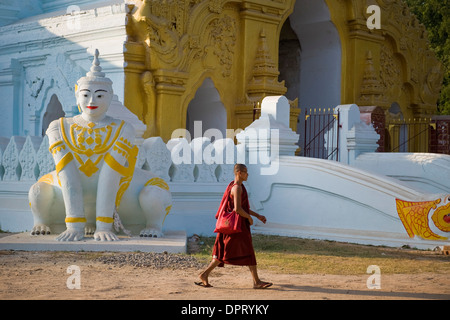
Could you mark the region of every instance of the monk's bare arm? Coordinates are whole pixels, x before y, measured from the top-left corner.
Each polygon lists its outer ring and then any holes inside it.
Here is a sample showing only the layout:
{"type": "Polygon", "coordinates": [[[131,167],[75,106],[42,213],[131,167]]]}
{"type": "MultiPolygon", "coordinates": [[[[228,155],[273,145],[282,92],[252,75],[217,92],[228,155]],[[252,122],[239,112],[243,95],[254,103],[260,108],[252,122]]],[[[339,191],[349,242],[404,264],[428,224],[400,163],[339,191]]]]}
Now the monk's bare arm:
{"type": "Polygon", "coordinates": [[[234,208],[236,212],[244,218],[247,218],[249,221],[251,225],[253,222],[252,218],[249,213],[248,213],[243,209],[241,205],[241,200],[242,188],[240,185],[236,185],[232,188],[231,192],[234,202],[234,208]]]}
{"type": "Polygon", "coordinates": [[[249,213],[250,215],[255,217],[261,221],[265,224],[266,222],[267,221],[265,216],[259,214],[251,210],[249,210],[249,213]]]}

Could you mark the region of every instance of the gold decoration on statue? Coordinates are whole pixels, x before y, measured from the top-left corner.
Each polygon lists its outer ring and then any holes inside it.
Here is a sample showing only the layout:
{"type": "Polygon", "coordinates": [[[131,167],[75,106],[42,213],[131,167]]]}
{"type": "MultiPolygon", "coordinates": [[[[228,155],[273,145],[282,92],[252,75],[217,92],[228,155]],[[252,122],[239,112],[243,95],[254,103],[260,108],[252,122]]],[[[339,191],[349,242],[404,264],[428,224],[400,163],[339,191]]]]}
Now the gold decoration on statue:
{"type": "MultiPolygon", "coordinates": [[[[125,121],[122,121],[116,130],[113,138],[112,135],[116,123],[112,122],[111,124],[104,127],[93,129],[95,126],[94,122],[89,123],[87,128],[77,123],[71,124],[69,130],[70,140],[68,137],[64,123],[64,118],[60,118],[60,122],[62,135],[64,143],[73,151],[73,155],[80,165],[79,170],[89,177],[96,173],[99,169],[98,165],[104,157],[106,152],[111,148],[118,138],[125,121]],[[99,156],[94,161],[90,158],[95,155],[99,156]],[[88,160],[83,160],[82,156],[86,156],[88,160]],[[92,149],[91,145],[95,142],[95,145],[92,149]],[[105,135],[100,134],[106,132],[105,135]],[[91,137],[93,133],[95,137],[91,137]]],[[[59,146],[59,142],[51,146],[51,150],[59,146]]],[[[68,161],[64,161],[64,165],[68,163],[68,161]]]]}

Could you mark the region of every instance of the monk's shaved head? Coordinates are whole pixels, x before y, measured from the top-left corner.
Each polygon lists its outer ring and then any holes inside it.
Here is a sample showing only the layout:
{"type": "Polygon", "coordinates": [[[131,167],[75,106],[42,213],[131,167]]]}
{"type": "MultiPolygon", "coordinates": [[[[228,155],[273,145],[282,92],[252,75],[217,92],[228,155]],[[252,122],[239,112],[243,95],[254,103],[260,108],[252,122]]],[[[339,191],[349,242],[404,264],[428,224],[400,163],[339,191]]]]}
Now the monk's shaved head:
{"type": "Polygon", "coordinates": [[[246,165],[237,163],[236,165],[235,163],[234,169],[234,173],[236,173],[240,171],[247,170],[247,169],[246,165]]]}

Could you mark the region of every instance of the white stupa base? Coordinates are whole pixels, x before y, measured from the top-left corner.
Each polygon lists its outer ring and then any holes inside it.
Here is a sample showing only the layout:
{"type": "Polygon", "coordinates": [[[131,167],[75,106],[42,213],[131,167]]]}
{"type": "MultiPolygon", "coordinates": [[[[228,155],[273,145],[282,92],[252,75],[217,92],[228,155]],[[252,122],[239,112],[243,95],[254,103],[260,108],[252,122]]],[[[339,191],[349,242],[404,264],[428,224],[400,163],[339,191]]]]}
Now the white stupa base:
{"type": "Polygon", "coordinates": [[[186,242],[187,240],[185,231],[166,231],[164,237],[158,238],[135,237],[119,236],[120,241],[96,241],[92,236],[86,237],[80,241],[63,242],[55,240],[58,234],[44,235],[31,235],[27,232],[14,234],[0,238],[0,250],[46,251],[101,251],[124,252],[132,252],[136,251],[145,252],[157,252],[180,253],[186,253],[186,242]]]}

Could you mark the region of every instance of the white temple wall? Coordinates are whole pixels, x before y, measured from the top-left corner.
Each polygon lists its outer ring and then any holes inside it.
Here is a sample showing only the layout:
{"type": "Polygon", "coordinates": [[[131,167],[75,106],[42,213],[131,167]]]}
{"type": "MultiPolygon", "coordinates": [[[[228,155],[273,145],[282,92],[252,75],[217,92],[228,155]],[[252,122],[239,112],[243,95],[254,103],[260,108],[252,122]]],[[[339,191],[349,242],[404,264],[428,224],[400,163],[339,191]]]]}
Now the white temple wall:
{"type": "Polygon", "coordinates": [[[417,190],[401,184],[398,180],[375,174],[333,161],[301,157],[280,157],[279,174],[271,176],[259,176],[255,170],[250,170],[249,188],[252,192],[252,199],[254,203],[254,210],[266,216],[268,221],[266,225],[257,222],[255,230],[262,233],[318,239],[323,239],[377,245],[400,246],[407,244],[417,247],[437,246],[437,242],[430,242],[418,239],[409,239],[396,210],[395,198],[420,201],[433,197],[417,190]]]}
{"type": "Polygon", "coordinates": [[[354,166],[358,168],[397,179],[403,183],[411,186],[426,193],[431,193],[438,194],[442,193],[446,194],[450,193],[450,156],[444,154],[422,153],[378,153],[368,152],[360,155],[355,159],[354,166]]]}
{"type": "MultiPolygon", "coordinates": [[[[189,143],[186,139],[173,139],[166,144],[158,137],[145,139],[141,145],[136,167],[151,171],[168,182],[173,199],[173,207],[163,226],[163,230],[184,230],[188,236],[194,233],[212,236],[216,221],[214,217],[226,186],[233,178],[232,168],[235,160],[239,159],[248,164],[250,176],[246,184],[252,209],[266,216],[268,221],[265,225],[256,220],[253,232],[377,245],[400,246],[407,244],[413,247],[430,248],[449,242],[409,237],[396,210],[396,199],[415,202],[435,200],[443,195],[425,191],[406,180],[407,174],[420,174],[424,183],[446,186],[449,174],[449,156],[412,154],[396,155],[397,164],[393,161],[386,163],[393,171],[402,174],[402,181],[374,172],[383,167],[383,156],[365,151],[374,147],[377,136],[373,134],[371,126],[362,126],[355,115],[360,111],[352,105],[338,107],[347,118],[342,123],[340,138],[348,141],[341,150],[349,155],[343,162],[293,156],[297,135],[287,127],[289,104],[285,97],[267,97],[262,104],[262,116],[237,136],[238,142],[245,142],[246,149],[234,145],[231,140],[217,140],[212,143],[205,138],[196,138],[189,143]],[[270,169],[252,161],[252,153],[257,153],[260,161],[261,152],[273,151],[273,140],[265,134],[277,130],[277,148],[279,157],[271,153],[270,169]],[[354,167],[365,157],[367,161],[364,169],[354,167]],[[227,157],[227,151],[232,151],[234,157],[227,157]],[[417,170],[422,165],[423,171],[417,170]]],[[[10,231],[26,231],[32,228],[33,222],[27,199],[28,189],[41,176],[55,168],[49,151],[47,138],[33,137],[14,137],[10,139],[0,138],[0,229],[10,231]]],[[[441,203],[446,206],[448,194],[441,203]]]]}
{"type": "Polygon", "coordinates": [[[123,101],[124,75],[123,43],[126,39],[125,25],[126,21],[126,9],[123,1],[106,1],[103,7],[85,9],[81,6],[79,13],[73,16],[66,14],[66,5],[63,10],[29,17],[11,24],[0,27],[1,40],[0,47],[0,86],[2,119],[0,119],[0,136],[23,135],[40,136],[42,131],[42,120],[52,95],[56,94],[67,117],[78,113],[74,90],[76,82],[89,69],[90,61],[95,49],[99,49],[101,62],[104,70],[113,82],[114,93],[123,101]]]}

